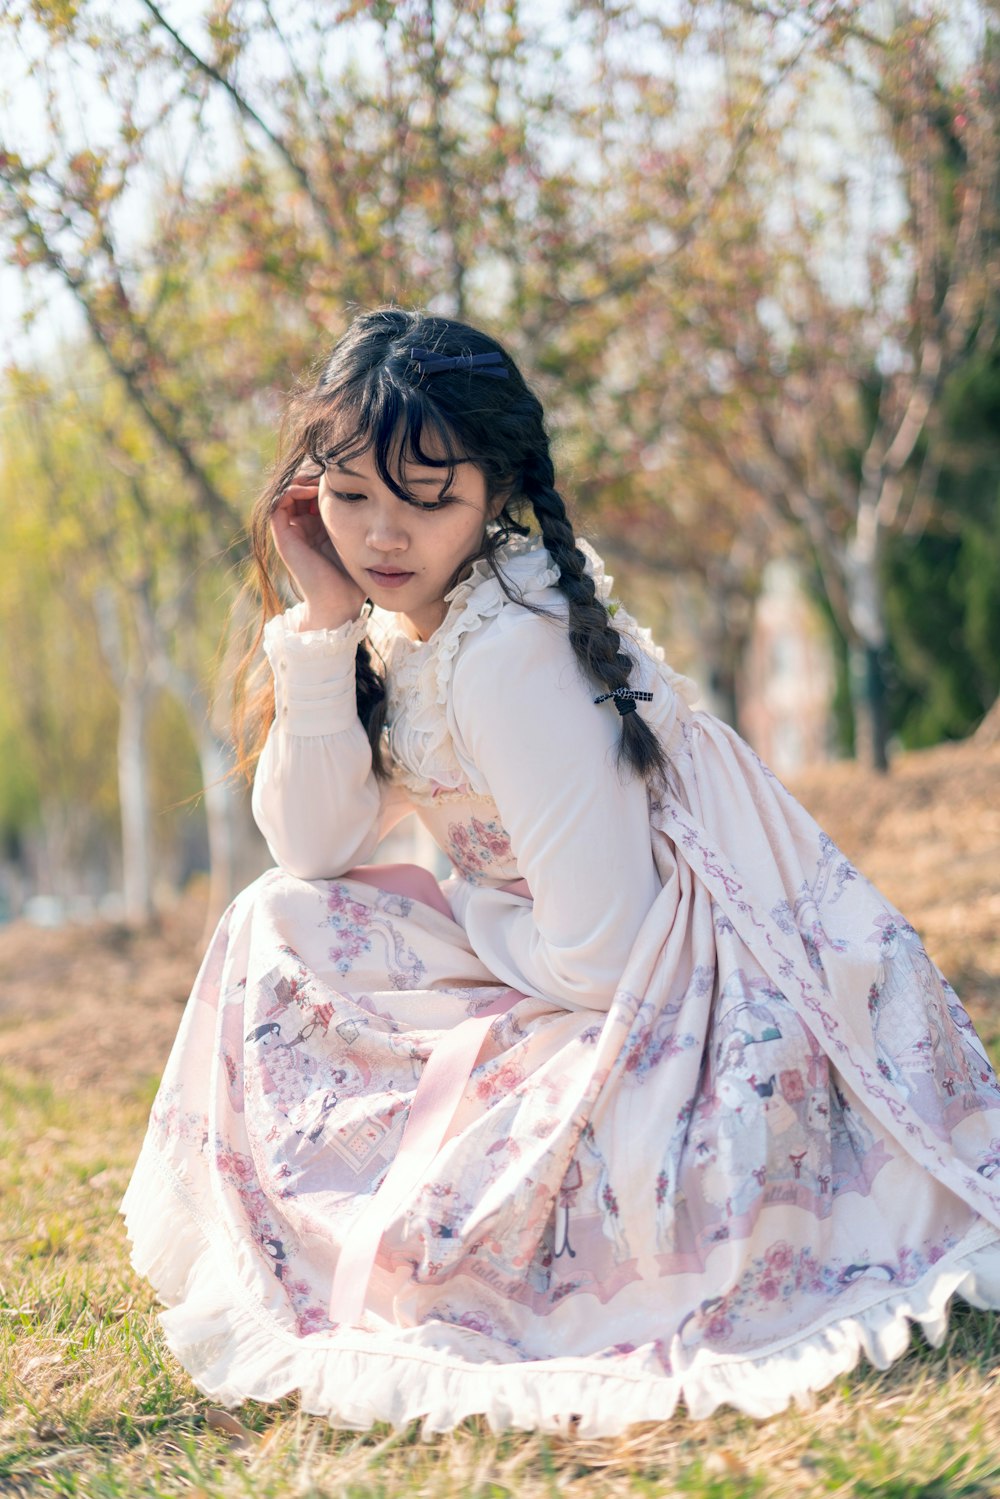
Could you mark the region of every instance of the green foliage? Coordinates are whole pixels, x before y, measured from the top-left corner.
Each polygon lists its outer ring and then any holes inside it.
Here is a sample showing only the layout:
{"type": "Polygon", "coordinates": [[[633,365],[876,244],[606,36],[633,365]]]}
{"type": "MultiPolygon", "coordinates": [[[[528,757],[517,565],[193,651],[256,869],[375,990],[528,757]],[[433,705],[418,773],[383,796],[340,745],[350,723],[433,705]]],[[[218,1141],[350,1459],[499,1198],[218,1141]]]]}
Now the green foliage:
{"type": "Polygon", "coordinates": [[[906,747],[919,747],[946,738],[961,738],[971,732],[1000,693],[1000,353],[997,349],[989,358],[973,357],[961,366],[946,387],[941,428],[930,458],[941,457],[936,502],[919,537],[897,536],[888,547],[885,563],[888,614],[894,649],[894,675],[891,701],[894,727],[906,747]]]}
{"type": "MultiPolygon", "coordinates": [[[[143,649],[128,615],[128,600],[137,593],[184,615],[174,628],[209,611],[211,629],[186,648],[194,675],[209,676],[224,613],[220,577],[199,569],[198,532],[205,529],[168,463],[158,460],[115,384],[108,381],[91,351],[80,349],[76,359],[77,382],[47,382],[39,373],[11,377],[10,386],[19,399],[7,413],[0,476],[8,502],[0,511],[0,629],[7,646],[0,663],[0,746],[6,747],[0,777],[0,828],[12,852],[26,836],[41,838],[55,864],[71,868],[83,862],[113,869],[118,817],[115,747],[118,727],[116,669],[124,663],[109,659],[108,626],[126,655],[143,649]]],[[[161,702],[153,718],[155,827],[162,854],[168,854],[189,809],[166,810],[200,789],[189,730],[175,707],[161,702]]]]}
{"type": "Polygon", "coordinates": [[[0,763],[3,767],[3,774],[0,778],[0,847],[5,847],[10,855],[16,851],[20,837],[25,829],[36,824],[39,814],[40,792],[36,759],[29,745],[18,731],[16,709],[5,692],[0,702],[0,763]]]}

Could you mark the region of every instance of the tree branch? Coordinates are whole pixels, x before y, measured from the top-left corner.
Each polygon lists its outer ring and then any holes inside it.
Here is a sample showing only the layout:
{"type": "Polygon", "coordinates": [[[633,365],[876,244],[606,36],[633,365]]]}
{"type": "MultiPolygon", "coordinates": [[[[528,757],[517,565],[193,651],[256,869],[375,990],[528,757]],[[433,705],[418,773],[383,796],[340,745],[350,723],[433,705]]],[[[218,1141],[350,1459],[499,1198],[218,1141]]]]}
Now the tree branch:
{"type": "Polygon", "coordinates": [[[241,116],[259,129],[285,163],[311,204],[330,248],[336,250],[340,244],[340,235],[321,196],[316,190],[309,173],[285,139],[272,129],[237,88],[211,63],[193,49],[167,20],[154,0],[140,0],[156,21],[167,33],[190,64],[221,88],[230,98],[241,116]]]}

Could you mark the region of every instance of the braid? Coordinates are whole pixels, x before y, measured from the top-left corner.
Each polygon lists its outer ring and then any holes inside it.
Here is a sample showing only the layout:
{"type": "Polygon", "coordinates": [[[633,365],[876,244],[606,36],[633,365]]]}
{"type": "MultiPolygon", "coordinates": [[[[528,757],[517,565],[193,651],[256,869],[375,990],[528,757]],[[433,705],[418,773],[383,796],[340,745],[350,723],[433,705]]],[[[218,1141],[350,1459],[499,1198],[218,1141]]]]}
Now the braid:
{"type": "MultiPolygon", "coordinates": [[[[547,444],[532,451],[524,471],[524,490],[537,519],[545,547],[559,570],[558,586],[569,602],[569,640],[580,665],[589,679],[609,692],[627,686],[634,662],[622,647],[621,637],[597,594],[592,577],[586,570],[586,559],[576,544],[576,538],[563,501],[554,485],[554,471],[547,444]]],[[[659,740],[647,723],[636,712],[623,716],[617,762],[647,778],[666,776],[666,764],[659,740]]]]}
{"type": "Polygon", "coordinates": [[[388,774],[381,751],[381,738],[386,716],[386,693],[384,677],[376,670],[366,642],[360,641],[356,651],[356,696],[358,716],[366,731],[371,747],[372,767],[376,777],[383,778],[388,774]]]}

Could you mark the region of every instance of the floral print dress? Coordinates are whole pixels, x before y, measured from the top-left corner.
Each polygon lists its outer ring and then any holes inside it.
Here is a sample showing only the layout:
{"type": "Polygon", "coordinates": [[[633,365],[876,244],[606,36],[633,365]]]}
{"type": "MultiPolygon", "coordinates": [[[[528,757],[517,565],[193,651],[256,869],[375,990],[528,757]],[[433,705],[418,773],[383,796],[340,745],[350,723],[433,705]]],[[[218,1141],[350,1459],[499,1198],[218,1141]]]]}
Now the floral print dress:
{"type": "MultiPolygon", "coordinates": [[[[909,924],[862,876],[731,729],[691,707],[689,690],[622,610],[615,614],[670,764],[669,781],[653,795],[596,770],[585,745],[526,813],[525,727],[510,707],[538,681],[539,743],[589,733],[592,691],[570,679],[561,631],[511,602],[481,567],[452,594],[447,620],[428,643],[412,642],[379,620],[390,685],[387,788],[364,773],[364,739],[352,723],[351,663],[362,622],[320,641],[292,637],[294,620],[268,626],[279,713],[254,802],[280,865],[240,894],[222,920],[193,987],[124,1205],[135,1265],[158,1289],[167,1343],[201,1389],[226,1404],[300,1392],[303,1407],[347,1428],[419,1418],[433,1432],[482,1412],[493,1426],[608,1433],[685,1408],[697,1418],[725,1403],[763,1417],[850,1369],[861,1353],[882,1367],[906,1349],[912,1321],[939,1341],[951,1296],[1000,1307],[1000,1087],[967,1016],[909,924]],[[386,826],[408,809],[422,818],[455,866],[443,887],[424,871],[366,864],[386,826]],[[592,854],[576,814],[557,837],[565,807],[583,805],[603,834],[592,854]]],[[[548,554],[531,543],[511,546],[502,565],[524,597],[559,611],[548,554]]],[[[611,583],[590,559],[605,598],[611,583]]]]}

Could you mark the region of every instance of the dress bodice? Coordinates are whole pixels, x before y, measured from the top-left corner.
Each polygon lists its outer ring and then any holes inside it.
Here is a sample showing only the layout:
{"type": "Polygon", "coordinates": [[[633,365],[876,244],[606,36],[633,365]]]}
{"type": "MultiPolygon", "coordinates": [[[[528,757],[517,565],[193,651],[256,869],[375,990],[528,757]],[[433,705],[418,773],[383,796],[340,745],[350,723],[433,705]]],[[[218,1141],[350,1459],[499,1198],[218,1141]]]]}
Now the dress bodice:
{"type": "MultiPolygon", "coordinates": [[[[504,583],[481,561],[449,595],[443,623],[426,642],[412,639],[401,616],[376,610],[334,631],[299,631],[295,609],[267,623],[264,643],[275,677],[275,721],[255,773],[253,812],[278,865],[301,880],[333,879],[372,860],[384,835],[408,812],[416,812],[455,868],[446,893],[454,917],[487,970],[512,989],[567,1008],[601,1009],[613,995],[634,936],[661,889],[652,849],[650,792],[641,776],[622,772],[620,720],[581,670],[567,630],[569,605],[549,553],[538,541],[520,539],[495,557],[504,583]],[[367,733],[357,713],[355,655],[364,635],[385,667],[384,777],[374,775],[367,733]]],[[[609,600],[611,583],[595,555],[581,542],[588,572],[634,667],[628,680],[643,697],[638,710],[676,768],[687,753],[692,721],[684,701],[691,692],[625,610],[609,600]]]]}
{"type": "MultiPolygon", "coordinates": [[[[468,576],[446,595],[447,611],[444,621],[426,641],[415,641],[401,631],[397,616],[375,609],[370,622],[370,633],[386,665],[388,703],[384,746],[395,769],[394,776],[417,806],[450,795],[465,793],[469,787],[469,771],[461,765],[448,720],[448,705],[454,665],[464,639],[500,613],[509,600],[485,560],[474,562],[468,576]]],[[[559,572],[537,540],[517,540],[502,548],[501,557],[504,577],[516,593],[533,602],[558,581],[559,572]]],[[[485,785],[475,788],[485,794],[485,785]]]]}
{"type": "MultiPolygon", "coordinates": [[[[504,886],[521,879],[515,851],[487,785],[456,743],[449,706],[453,669],[464,639],[511,606],[510,598],[486,562],[477,561],[466,578],[446,596],[448,608],[444,621],[427,641],[415,641],[400,630],[397,617],[374,610],[369,629],[386,666],[388,704],[383,744],[394,780],[460,876],[473,886],[504,886]]],[[[504,577],[513,593],[546,611],[559,612],[566,604],[556,587],[560,572],[537,537],[510,542],[499,555],[504,577]]],[[[691,685],[664,666],[662,653],[629,615],[618,606],[614,616],[616,626],[654,669],[687,695],[691,685]]],[[[582,541],[598,595],[607,602],[613,581],[605,575],[600,558],[582,541]]]]}
{"type": "Polygon", "coordinates": [[[518,880],[520,876],[510,838],[500,819],[495,803],[490,798],[467,791],[416,805],[416,814],[454,866],[457,873],[471,885],[506,885],[518,880]]]}
{"type": "MultiPolygon", "coordinates": [[[[504,886],[521,878],[509,836],[487,787],[473,784],[469,765],[463,765],[449,723],[447,708],[453,665],[463,638],[500,612],[508,598],[485,562],[475,562],[469,575],[447,595],[448,611],[442,624],[427,641],[414,641],[400,631],[394,617],[376,611],[370,626],[386,665],[388,708],[383,743],[394,783],[406,793],[422,823],[454,866],[457,874],[471,885],[504,886]]],[[[525,597],[550,589],[560,576],[545,550],[535,541],[512,543],[503,549],[503,576],[525,597]]]]}

